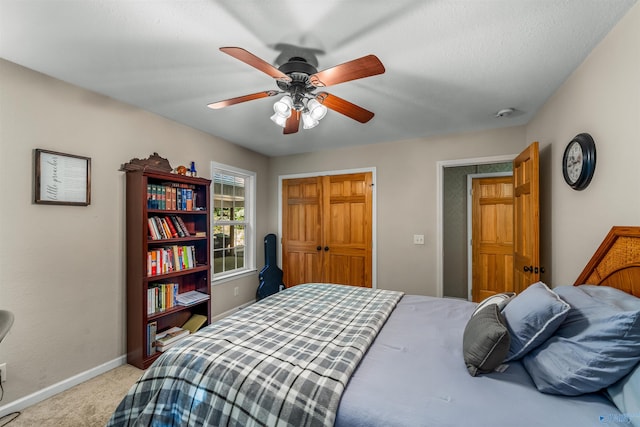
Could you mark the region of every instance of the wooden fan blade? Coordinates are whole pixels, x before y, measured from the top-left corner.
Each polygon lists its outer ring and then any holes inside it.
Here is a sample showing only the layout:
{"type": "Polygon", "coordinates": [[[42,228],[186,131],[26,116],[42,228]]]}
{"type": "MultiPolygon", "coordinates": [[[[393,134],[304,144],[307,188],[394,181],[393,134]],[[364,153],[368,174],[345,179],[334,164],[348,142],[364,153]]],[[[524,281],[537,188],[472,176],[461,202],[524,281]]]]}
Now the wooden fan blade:
{"type": "Polygon", "coordinates": [[[242,48],[236,47],[221,47],[220,50],[225,53],[255,68],[280,81],[291,81],[291,78],[270,64],[242,48]]]}
{"type": "Polygon", "coordinates": [[[374,117],[374,113],[334,95],[329,94],[325,92],[322,92],[316,95],[316,100],[328,108],[362,123],[366,123],[374,117]]]}
{"type": "Polygon", "coordinates": [[[367,77],[384,73],[385,69],[380,60],[374,55],[369,55],[336,66],[316,73],[308,77],[312,86],[321,87],[329,86],[353,80],[367,77]]]}
{"type": "Polygon", "coordinates": [[[281,92],[270,90],[269,91],[265,91],[233,98],[212,103],[207,105],[210,108],[214,109],[218,109],[244,102],[276,95],[281,92]]]}
{"type": "Polygon", "coordinates": [[[299,128],[300,116],[300,112],[296,110],[292,110],[292,112],[291,116],[287,119],[283,133],[284,134],[290,134],[298,132],[299,128]]]}

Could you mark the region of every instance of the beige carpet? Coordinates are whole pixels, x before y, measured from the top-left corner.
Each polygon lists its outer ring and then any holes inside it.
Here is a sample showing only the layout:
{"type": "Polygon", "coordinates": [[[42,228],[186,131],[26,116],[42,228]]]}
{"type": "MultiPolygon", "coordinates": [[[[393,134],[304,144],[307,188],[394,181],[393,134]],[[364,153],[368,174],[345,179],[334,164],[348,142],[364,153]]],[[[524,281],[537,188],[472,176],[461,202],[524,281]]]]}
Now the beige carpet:
{"type": "Polygon", "coordinates": [[[123,365],[30,407],[24,409],[17,419],[9,423],[7,427],[29,426],[48,427],[105,426],[112,413],[135,381],[142,375],[143,371],[130,365],[123,365]]]}

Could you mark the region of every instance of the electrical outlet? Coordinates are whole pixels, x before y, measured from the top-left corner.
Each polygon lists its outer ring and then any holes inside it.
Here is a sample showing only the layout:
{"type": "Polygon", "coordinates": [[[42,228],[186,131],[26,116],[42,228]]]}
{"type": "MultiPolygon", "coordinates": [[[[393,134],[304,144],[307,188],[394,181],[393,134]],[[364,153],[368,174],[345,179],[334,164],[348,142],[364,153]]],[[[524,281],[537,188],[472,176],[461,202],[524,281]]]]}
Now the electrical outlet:
{"type": "Polygon", "coordinates": [[[4,382],[6,381],[7,369],[6,363],[2,363],[1,365],[0,363],[0,382],[4,382]]]}
{"type": "Polygon", "coordinates": [[[424,235],[414,235],[413,238],[413,243],[417,245],[423,245],[425,244],[424,235]]]}

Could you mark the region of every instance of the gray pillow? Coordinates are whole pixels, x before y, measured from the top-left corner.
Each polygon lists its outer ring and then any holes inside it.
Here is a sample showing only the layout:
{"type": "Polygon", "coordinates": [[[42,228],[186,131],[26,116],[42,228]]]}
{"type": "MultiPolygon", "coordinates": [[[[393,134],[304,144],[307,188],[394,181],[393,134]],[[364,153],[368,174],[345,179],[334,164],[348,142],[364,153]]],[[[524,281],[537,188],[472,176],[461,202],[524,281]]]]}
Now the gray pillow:
{"type": "Polygon", "coordinates": [[[467,369],[472,376],[493,371],[505,360],[510,347],[510,336],[503,316],[497,304],[491,304],[474,314],[468,322],[465,328],[463,336],[463,356],[467,369]]]}

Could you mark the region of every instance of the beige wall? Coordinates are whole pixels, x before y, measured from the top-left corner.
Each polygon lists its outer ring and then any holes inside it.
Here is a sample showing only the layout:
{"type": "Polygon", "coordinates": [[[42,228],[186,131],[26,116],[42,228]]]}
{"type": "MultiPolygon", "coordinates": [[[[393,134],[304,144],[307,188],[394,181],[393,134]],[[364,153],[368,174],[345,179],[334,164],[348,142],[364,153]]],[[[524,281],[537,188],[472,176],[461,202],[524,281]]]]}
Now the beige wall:
{"type": "MultiPolygon", "coordinates": [[[[31,71],[0,59],[0,193],[5,195],[0,207],[0,307],[12,310],[17,318],[9,335],[0,346],[0,362],[7,362],[9,381],[4,384],[5,395],[1,406],[125,354],[125,331],[124,174],[117,169],[134,157],[144,158],[154,152],[169,159],[173,167],[195,160],[200,176],[209,176],[209,162],[213,160],[257,172],[259,210],[266,205],[268,158],[160,117],[31,71]],[[37,205],[32,203],[33,169],[33,151],[35,147],[90,157],[92,161],[91,204],[87,207],[37,205]]],[[[256,274],[214,287],[212,309],[214,315],[253,299],[258,282],[256,274]],[[235,285],[241,288],[239,297],[232,296],[235,285]]],[[[262,247],[262,236],[267,232],[266,221],[258,217],[256,246],[262,247]]],[[[258,265],[263,265],[263,251],[258,250],[258,265]]]]}
{"type": "Polygon", "coordinates": [[[526,128],[526,140],[540,140],[541,158],[548,173],[541,176],[543,206],[542,217],[542,252],[547,270],[544,280],[553,286],[572,284],[610,228],[615,225],[640,225],[640,112],[640,4],[633,7],[630,11],[545,105],[526,128]],[[567,143],[576,135],[583,132],[589,132],[596,142],[597,158],[595,174],[589,187],[582,191],[574,191],[564,182],[561,166],[563,153],[567,143]]]}
{"type": "MultiPolygon", "coordinates": [[[[0,361],[8,364],[9,381],[5,385],[4,405],[125,354],[124,311],[124,180],[118,166],[134,157],[145,157],[156,151],[175,165],[196,160],[201,176],[207,172],[210,159],[258,172],[258,209],[267,213],[258,217],[258,266],[262,265],[262,235],[278,230],[277,182],[280,175],[376,167],[378,207],[378,286],[429,295],[436,295],[436,167],[437,161],[514,154],[535,139],[541,141],[542,228],[543,254],[548,272],[544,279],[552,285],[571,283],[611,225],[640,225],[640,168],[637,160],[640,154],[640,5],[636,5],[527,126],[398,142],[270,159],[140,110],[66,84],[0,60],[0,186],[4,199],[0,207],[0,307],[9,307],[18,317],[10,334],[0,346],[0,361]],[[92,204],[87,207],[44,206],[32,204],[32,149],[43,148],[92,157],[92,204]],[[591,132],[597,143],[598,163],[591,187],[577,193],[564,184],[559,163],[566,143],[579,132],[591,132]],[[412,245],[412,234],[425,234],[425,246],[412,245]]],[[[254,297],[257,274],[214,288],[214,315],[247,301],[254,297]],[[231,288],[241,286],[241,295],[234,299],[231,288]]]]}
{"type": "Polygon", "coordinates": [[[524,145],[524,127],[513,127],[504,129],[424,139],[394,142],[275,158],[271,160],[270,197],[271,211],[276,213],[272,219],[271,228],[277,228],[277,190],[279,177],[293,174],[375,167],[377,180],[375,187],[377,199],[377,284],[379,288],[405,291],[412,294],[437,295],[436,271],[437,237],[436,165],[438,161],[457,159],[501,156],[520,153],[524,145]],[[413,234],[425,234],[425,245],[413,245],[413,234]]]}

